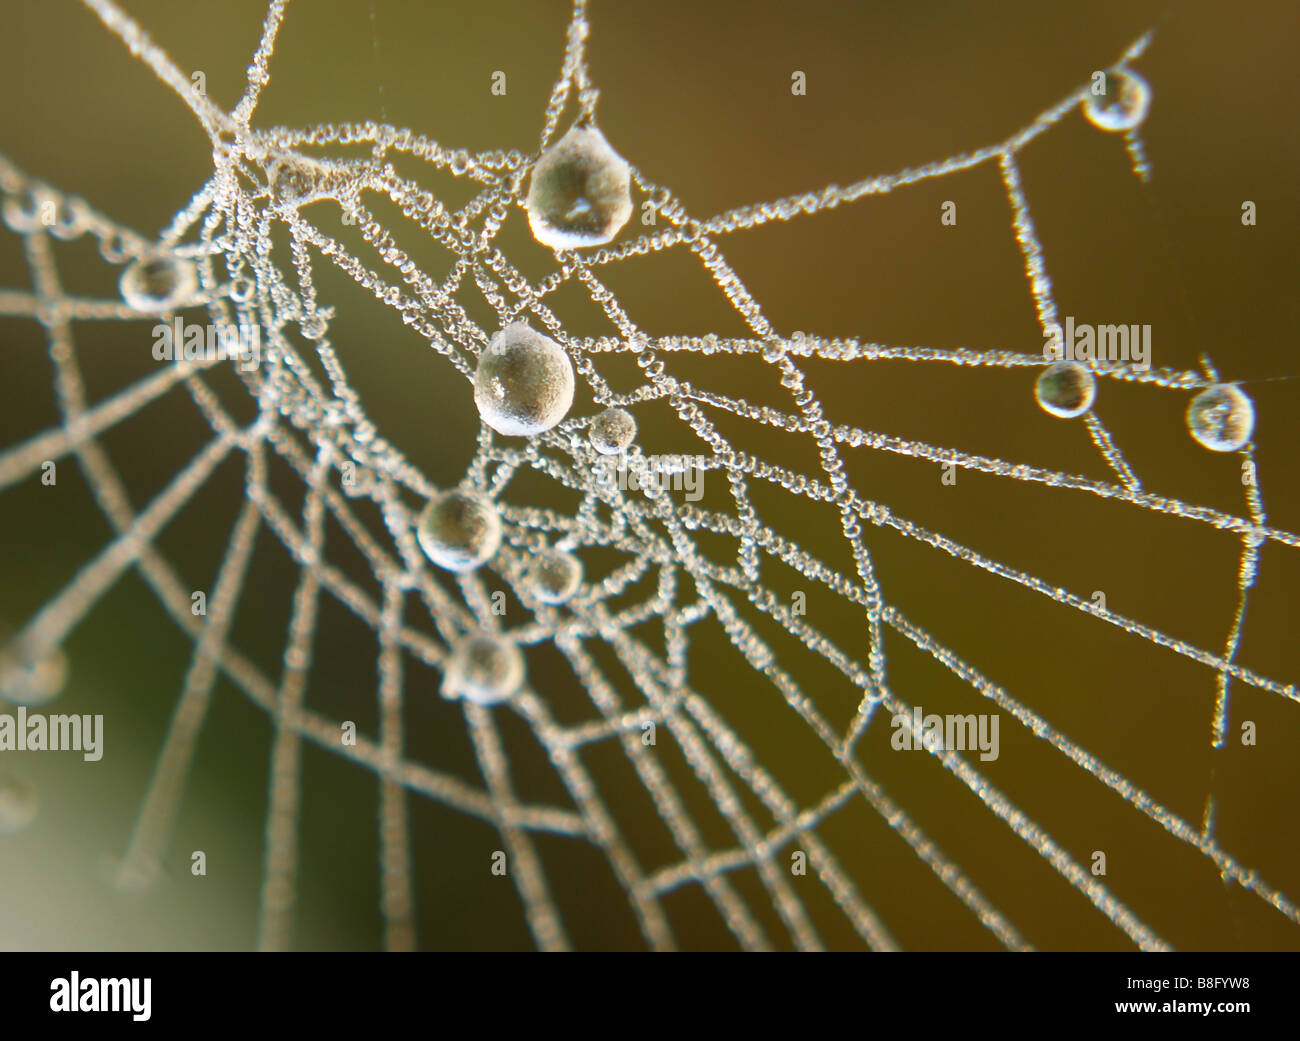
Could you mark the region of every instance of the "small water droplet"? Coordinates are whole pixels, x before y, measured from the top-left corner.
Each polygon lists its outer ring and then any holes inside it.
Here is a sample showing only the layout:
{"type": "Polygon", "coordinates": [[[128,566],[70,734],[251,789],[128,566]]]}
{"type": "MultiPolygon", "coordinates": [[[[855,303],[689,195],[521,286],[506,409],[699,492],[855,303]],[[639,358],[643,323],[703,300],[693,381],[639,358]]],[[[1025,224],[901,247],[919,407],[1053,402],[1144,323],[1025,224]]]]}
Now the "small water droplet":
{"type": "Polygon", "coordinates": [[[509,699],[523,683],[525,672],[523,656],[516,644],[508,639],[484,633],[476,633],[464,637],[456,645],[446,663],[441,690],[443,697],[451,699],[464,698],[480,705],[493,705],[509,699]]]}
{"type": "Polygon", "coordinates": [[[627,410],[616,407],[609,407],[594,417],[588,432],[589,439],[596,451],[603,455],[615,455],[627,448],[636,437],[637,427],[634,417],[627,410]]]}
{"type": "Polygon", "coordinates": [[[319,312],[313,312],[304,316],[300,322],[300,331],[305,338],[313,340],[319,340],[325,337],[328,327],[327,318],[319,312]]]}
{"type": "Polygon", "coordinates": [[[1217,384],[1198,393],[1188,405],[1186,416],[1187,427],[1193,438],[1207,449],[1218,452],[1238,451],[1248,443],[1253,432],[1255,417],[1253,402],[1234,384],[1217,384]]]}
{"type": "Polygon", "coordinates": [[[583,567],[580,560],[571,554],[557,549],[547,549],[535,556],[529,566],[528,575],[530,587],[537,599],[546,604],[558,605],[567,602],[577,590],[583,579],[583,567]]]}
{"type": "Polygon", "coordinates": [[[11,646],[0,653],[0,696],[16,704],[29,705],[40,705],[52,700],[61,692],[67,680],[68,670],[67,658],[61,649],[55,648],[36,658],[26,655],[18,646],[11,646]]]}
{"type": "Polygon", "coordinates": [[[173,309],[189,300],[198,290],[197,272],[192,261],[168,251],[152,254],[135,260],[125,268],[119,282],[119,288],[124,301],[135,310],[147,313],[156,313],[173,309]]]}
{"type": "Polygon", "coordinates": [[[6,194],[3,201],[3,214],[5,223],[16,233],[23,234],[39,230],[43,226],[41,220],[41,210],[44,196],[34,188],[28,187],[13,195],[6,194]]]}
{"type": "Polygon", "coordinates": [[[1063,360],[1053,364],[1039,375],[1035,388],[1036,401],[1045,411],[1058,418],[1075,418],[1090,410],[1095,400],[1096,392],[1095,377],[1084,365],[1072,360],[1063,360]]]}
{"type": "Polygon", "coordinates": [[[236,304],[244,304],[251,300],[256,288],[256,284],[253,279],[241,276],[231,282],[228,292],[229,299],[236,304]]]}
{"type": "Polygon", "coordinates": [[[1134,72],[1125,68],[1106,71],[1103,93],[1089,92],[1084,99],[1083,107],[1086,118],[1096,127],[1109,132],[1124,132],[1134,129],[1144,121],[1150,107],[1151,89],[1145,80],[1134,72]]]}

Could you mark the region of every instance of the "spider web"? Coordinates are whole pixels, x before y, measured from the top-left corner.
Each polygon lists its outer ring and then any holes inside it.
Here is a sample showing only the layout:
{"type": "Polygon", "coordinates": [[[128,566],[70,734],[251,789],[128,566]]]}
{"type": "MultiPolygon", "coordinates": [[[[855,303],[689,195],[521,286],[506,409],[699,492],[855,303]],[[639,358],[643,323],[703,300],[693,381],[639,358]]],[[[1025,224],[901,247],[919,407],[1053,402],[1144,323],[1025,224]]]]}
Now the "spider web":
{"type": "MultiPolygon", "coordinates": [[[[635,166],[633,184],[663,222],[601,249],[556,254],[545,277],[527,278],[494,243],[509,221],[519,222],[529,166],[574,115],[596,116],[598,95],[585,61],[590,28],[585,0],[574,3],[562,61],[534,149],[473,153],[377,122],[268,129],[252,125],[288,0],[270,3],[243,97],[229,113],[192,90],[189,77],[111,0],[85,0],[106,27],[186,102],[214,144],[214,174],[155,241],[0,160],[5,222],[21,238],[33,285],[0,292],[0,314],[34,319],[47,338],[62,421],[0,452],[0,489],[31,479],[46,461],[75,457],[115,537],[33,616],[15,640],[26,661],[48,659],[126,572],[136,570],[193,646],[189,665],[118,881],[147,884],[164,855],[219,678],[225,678],[265,712],[274,726],[258,928],[261,949],[289,946],[299,877],[304,747],[312,743],[372,770],[380,782],[379,856],[384,945],[396,951],[417,945],[410,799],[428,799],[494,826],[536,946],[563,950],[571,941],[540,851],[546,835],[587,841],[605,857],[650,948],[679,946],[669,896],[697,885],[742,949],[825,946],[806,888],[789,867],[792,848],[860,941],[878,951],[899,946],[889,924],[895,894],[870,891],[825,834],[849,806],[866,806],[1001,946],[1029,949],[1032,931],[993,899],[876,775],[868,740],[921,703],[890,680],[895,646],[917,650],[1033,739],[1205,859],[1219,876],[1300,925],[1300,906],[1219,843],[1212,789],[1199,821],[1189,820],[1111,767],[897,606],[878,578],[875,540],[892,533],[1198,665],[1216,686],[1210,744],[1223,746],[1234,688],[1300,701],[1296,687],[1238,664],[1237,650],[1262,546],[1297,548],[1300,536],[1269,526],[1258,485],[1246,484],[1241,510],[1230,512],[1148,490],[1095,413],[1079,421],[1113,476],[1097,479],[833,422],[808,376],[813,361],[840,362],[846,373],[878,361],[992,370],[1041,369],[1042,354],[897,345],[775,329],[718,244],[747,229],[793,221],[982,166],[997,169],[1034,307],[1043,329],[1060,318],[1017,157],[1081,106],[1087,83],[998,144],[915,168],[702,216],[635,166]],[[349,381],[317,280],[331,266],[368,291],[467,380],[494,329],[525,317],[565,345],[596,406],[663,407],[696,441],[696,466],[722,495],[698,505],[673,488],[614,489],[599,480],[582,410],[522,446],[483,429],[463,481],[498,503],[507,536],[490,566],[521,610],[499,615],[485,574],[436,575],[414,540],[415,516],[438,487],[383,434],[349,381]],[[1235,615],[1221,647],[1200,647],[992,557],[867,496],[847,475],[846,456],[866,452],[905,457],[1162,514],[1241,542],[1235,615]],[[214,325],[257,325],[266,346],[260,367],[237,375],[256,409],[250,422],[211,385],[224,362],[179,361],[96,402],[88,400],[72,335],[77,324],[141,317],[122,301],[74,296],[61,286],[56,244],[86,236],[117,266],[162,245],[197,263],[200,304],[214,325]],[[476,629],[506,632],[529,653],[548,645],[562,656],[589,699],[584,720],[560,720],[549,689],[530,684],[504,708],[460,706],[482,777],[475,784],[409,755],[404,703],[433,689],[415,669],[439,670],[455,641],[476,629]],[[703,630],[722,634],[749,669],[750,698],[779,699],[838,779],[809,800],[743,736],[746,727],[692,682],[691,646],[703,630]],[[690,255],[749,330],[743,336],[649,336],[608,286],[608,272],[632,257],[672,252],[690,255]],[[101,439],[162,395],[188,394],[208,424],[212,437],[144,508],[135,508],[101,439]],[[377,640],[378,733],[340,741],[343,721],[307,705],[311,673],[329,662],[317,637],[322,601],[332,598],[365,623],[377,640]],[[202,617],[191,613],[191,591],[155,542],[228,459],[243,466],[245,493],[202,617]],[[259,535],[285,546],[299,570],[278,675],[259,665],[231,639],[259,535]],[[618,748],[672,839],[676,859],[648,867],[587,756],[602,747],[618,748]],[[538,602],[523,575],[530,554],[556,541],[620,561],[561,609],[538,602]],[[762,363],[785,402],[773,407],[674,374],[687,356],[762,363]],[[568,794],[569,805],[535,800],[516,783],[502,731],[504,712],[524,722],[568,794]],[[843,547],[800,545],[764,516],[772,492],[831,519],[843,547]],[[785,594],[778,570],[832,597],[854,622],[855,643],[835,642],[785,594]],[[819,469],[806,473],[737,446],[724,431],[772,430],[814,452],[819,469]],[[574,336],[551,305],[577,290],[601,312],[610,334],[574,336]],[[405,172],[409,164],[467,185],[468,201],[453,207],[405,172]],[[512,495],[528,475],[541,475],[573,509],[524,505],[512,495]],[[835,672],[838,686],[786,667],[788,648],[803,648],[835,672]],[[338,530],[369,571],[364,581],[326,552],[338,530]],[[304,493],[298,509],[278,490],[272,467],[288,467],[304,493]],[[285,169],[300,175],[310,197],[289,199],[270,184],[285,169]],[[339,207],[357,242],[325,230],[320,203],[339,207]],[[721,845],[697,818],[701,794],[730,834],[721,845]],[[620,392],[603,370],[630,359],[637,384],[620,392]],[[671,741],[687,770],[670,770],[658,750],[671,741]],[[425,258],[431,242],[446,259],[441,276],[425,258]],[[737,879],[748,868],[762,886],[750,892],[737,879]],[[39,214],[52,201],[59,217],[51,227],[39,214]]],[[[1129,942],[1147,951],[1170,946],[1157,924],[1137,914],[1089,864],[995,784],[977,756],[927,744],[927,755],[1129,942]]],[[[1216,373],[1090,362],[1097,379],[1184,396],[1218,381],[1216,373]]],[[[1123,137],[1139,178],[1150,170],[1135,130],[1123,137]]],[[[1144,36],[1118,57],[1117,69],[1138,62],[1150,41],[1144,36]]]]}

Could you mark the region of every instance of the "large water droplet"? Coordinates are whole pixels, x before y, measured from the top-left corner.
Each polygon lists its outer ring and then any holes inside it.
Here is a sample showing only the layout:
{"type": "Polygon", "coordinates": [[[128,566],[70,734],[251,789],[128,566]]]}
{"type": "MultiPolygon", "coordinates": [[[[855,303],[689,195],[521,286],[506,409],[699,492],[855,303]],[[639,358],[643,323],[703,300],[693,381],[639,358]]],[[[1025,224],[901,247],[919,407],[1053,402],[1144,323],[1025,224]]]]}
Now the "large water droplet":
{"type": "Polygon", "coordinates": [[[1255,417],[1253,403],[1237,386],[1230,384],[1218,384],[1205,389],[1195,396],[1189,404],[1186,414],[1187,427],[1193,438],[1204,447],[1213,451],[1226,452],[1239,450],[1248,443],[1253,432],[1255,417]]]}
{"type": "Polygon", "coordinates": [[[564,418],[572,404],[575,384],[572,365],[566,352],[560,345],[521,322],[515,322],[495,334],[480,356],[474,382],[475,403],[484,422],[498,432],[509,436],[531,436],[550,429],[564,418]]]}
{"type": "Polygon", "coordinates": [[[501,539],[501,522],[495,506],[488,500],[474,493],[454,489],[435,495],[423,510],[418,521],[417,536],[419,543],[432,562],[439,566],[455,572],[466,572],[481,566],[495,554],[501,539]]]}
{"type": "Polygon", "coordinates": [[[29,705],[40,705],[52,700],[61,692],[67,680],[68,668],[66,655],[57,647],[40,657],[33,658],[23,653],[20,648],[12,646],[0,653],[0,696],[16,704],[29,705]]]}
{"type": "Polygon", "coordinates": [[[1146,81],[1134,72],[1126,70],[1109,70],[1104,77],[1105,82],[1101,93],[1089,92],[1084,99],[1083,108],[1086,118],[1095,126],[1109,132],[1123,132],[1134,129],[1144,121],[1150,107],[1151,91],[1146,81]]]}
{"type": "Polygon", "coordinates": [[[125,268],[120,279],[119,288],[124,301],[135,310],[148,313],[156,313],[173,309],[189,300],[199,288],[197,274],[193,262],[170,252],[162,252],[137,259],[125,268]]]}
{"type": "Polygon", "coordinates": [[[12,834],[23,830],[31,824],[37,814],[37,799],[35,787],[16,775],[8,772],[0,772],[0,834],[12,834]]]}
{"type": "Polygon", "coordinates": [[[525,673],[525,663],[519,648],[510,640],[484,633],[476,633],[462,638],[446,662],[441,691],[443,696],[450,699],[464,698],[481,705],[497,704],[510,698],[521,686],[525,673]]]}
{"type": "Polygon", "coordinates": [[[1040,374],[1035,387],[1035,394],[1038,404],[1050,414],[1059,418],[1075,418],[1086,412],[1092,407],[1096,394],[1095,377],[1084,365],[1072,360],[1063,360],[1055,363],[1040,374]]]}
{"type": "Polygon", "coordinates": [[[631,216],[630,169],[626,161],[614,151],[600,131],[592,126],[575,126],[544,151],[533,170],[526,204],[531,230],[538,241],[554,249],[570,249],[607,243],[615,237],[631,216]]]}
{"type": "Polygon", "coordinates": [[[624,409],[611,406],[593,418],[588,434],[590,441],[597,451],[604,455],[614,455],[625,450],[633,441],[636,435],[637,427],[634,417],[624,409]]]}
{"type": "Polygon", "coordinates": [[[574,556],[561,550],[549,549],[538,554],[529,565],[528,576],[530,587],[537,599],[546,604],[558,605],[567,602],[577,590],[582,581],[583,569],[581,562],[574,556]]]}

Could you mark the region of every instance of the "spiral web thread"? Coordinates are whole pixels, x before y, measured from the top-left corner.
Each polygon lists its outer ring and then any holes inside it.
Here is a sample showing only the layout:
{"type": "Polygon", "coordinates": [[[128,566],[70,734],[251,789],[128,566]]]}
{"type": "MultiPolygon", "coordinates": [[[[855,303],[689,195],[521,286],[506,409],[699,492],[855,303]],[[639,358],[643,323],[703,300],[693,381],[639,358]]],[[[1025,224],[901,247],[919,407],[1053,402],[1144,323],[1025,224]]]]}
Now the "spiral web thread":
{"type": "MultiPolygon", "coordinates": [[[[1026,938],[869,774],[853,750],[877,716],[912,711],[888,680],[883,633],[890,628],[1133,807],[1210,860],[1221,875],[1300,924],[1300,907],[1218,844],[1211,797],[1199,825],[1181,818],[1062,733],[889,603],[876,579],[864,529],[889,529],[1208,667],[1218,678],[1212,741],[1224,742],[1230,685],[1238,682],[1295,702],[1298,690],[1233,661],[1261,544],[1300,545],[1300,536],[1268,526],[1258,488],[1248,485],[1242,517],[1146,491],[1103,424],[1089,412],[1085,428],[1116,479],[1106,482],[831,423],[800,368],[800,359],[893,360],[999,368],[1042,367],[1042,355],[905,346],[777,333],[717,245],[731,233],[818,212],[985,164],[998,164],[1037,316],[1045,328],[1058,319],[1050,279],[1017,167],[1017,153],[1082,103],[1085,85],[999,144],[902,172],[694,219],[671,192],[634,169],[633,177],[666,224],[607,248],[556,255],[554,273],[532,284],[492,244],[538,154],[457,152],[408,130],[372,123],[258,130],[251,126],[288,0],[271,2],[243,96],[230,114],[191,90],[189,79],[112,0],[84,0],[105,25],[185,101],[214,143],[215,173],[156,241],[198,264],[201,303],[216,324],[259,323],[268,347],[260,370],[239,373],[260,411],[248,427],[232,421],[203,377],[212,361],[177,362],[97,403],[87,402],[74,350],[73,323],[140,318],[125,302],[70,297],[60,286],[52,239],[93,235],[104,258],[117,265],[145,254],[153,242],[0,160],[6,224],[22,236],[33,288],[0,292],[0,314],[33,318],[47,335],[62,423],[0,453],[0,489],[29,478],[45,461],[74,455],[116,537],[34,616],[13,644],[34,661],[54,651],[119,577],[134,567],[193,644],[192,658],[122,869],[124,882],[148,879],[164,850],[219,674],[267,712],[274,725],[258,940],[264,950],[288,946],[296,891],[303,741],[311,741],[370,768],[381,779],[380,864],[385,946],[397,950],[415,946],[407,791],[485,820],[499,829],[531,933],[543,950],[570,945],[533,839],[542,832],[588,840],[604,853],[651,948],[676,946],[662,898],[680,885],[698,882],[744,949],[776,945],[727,876],[753,866],[795,947],[814,950],[823,944],[777,853],[793,840],[854,930],[875,950],[898,946],[884,922],[816,830],[850,801],[863,799],[1003,946],[1029,948],[1026,938]],[[553,640],[590,696],[598,717],[569,727],[553,720],[544,696],[526,687],[509,705],[528,724],[572,798],[574,808],[532,804],[515,791],[493,709],[463,703],[485,789],[404,757],[403,672],[407,657],[437,669],[461,633],[500,628],[481,577],[459,576],[459,600],[435,579],[413,536],[416,505],[438,490],[378,434],[344,375],[311,274],[322,257],[370,291],[469,379],[488,336],[453,298],[470,278],[504,324],[526,315],[563,343],[601,405],[664,400],[707,448],[701,466],[725,475],[734,512],[706,511],[651,485],[639,493],[597,485],[581,416],[519,446],[501,443],[484,427],[465,482],[498,501],[507,539],[493,565],[533,616],[509,634],[523,646],[553,640]],[[1242,540],[1237,613],[1222,650],[1194,646],[984,555],[858,494],[843,474],[844,448],[892,453],[1131,504],[1231,533],[1242,540]],[[685,665],[690,627],[717,623],[750,665],[819,737],[844,779],[815,804],[799,807],[690,680],[685,665]],[[631,255],[689,249],[753,332],[749,338],[646,337],[600,280],[601,269],[631,255]],[[377,633],[380,737],[341,745],[339,723],[305,706],[320,597],[333,596],[377,633]],[[137,511],[98,437],[176,389],[192,397],[214,436],[150,503],[137,511]],[[231,454],[243,454],[247,487],[204,619],[190,614],[190,594],[153,540],[231,454]],[[281,541],[300,568],[280,677],[269,676],[227,641],[259,529],[281,541]],[[587,745],[618,740],[682,854],[677,865],[643,871],[580,756],[587,745]],[[835,728],[723,593],[732,590],[842,673],[861,694],[850,727],[835,728]],[[813,509],[836,511],[856,572],[842,575],[765,526],[746,492],[750,482],[775,484],[813,509]],[[557,537],[569,546],[604,545],[627,553],[628,564],[584,588],[564,612],[537,602],[521,578],[527,555],[557,537]],[[834,645],[762,584],[763,557],[779,560],[863,612],[869,648],[864,661],[834,645]],[[669,373],[675,352],[761,355],[790,394],[785,412],[680,381],[669,373]],[[732,849],[709,849],[673,781],[640,746],[647,720],[671,736],[736,838],[732,849]],[[806,477],[734,448],[707,418],[711,409],[812,440],[822,473],[806,477]],[[265,171],[279,164],[315,197],[335,199],[386,266],[376,272],[269,187],[265,171]],[[365,206],[365,191],[383,196],[456,259],[446,280],[425,275],[365,206]],[[618,331],[612,338],[572,339],[546,301],[565,282],[582,287],[618,331]],[[456,212],[396,173],[386,159],[401,154],[477,184],[477,195],[456,212]],[[583,496],[574,516],[508,504],[512,476],[533,469],[583,496]],[[326,516],[335,519],[368,562],[383,594],[376,600],[324,557],[326,516]],[[268,452],[286,461],[306,484],[302,516],[292,516],[268,489],[268,452]],[[602,353],[632,352],[645,380],[632,394],[615,394],[597,370],[602,353]],[[630,709],[584,641],[603,640],[630,674],[645,704],[630,709]],[[706,562],[692,533],[713,532],[735,540],[734,565],[706,562]],[[329,384],[325,387],[282,332],[295,322],[313,346],[329,384]],[[647,575],[658,581],[653,597],[616,612],[608,602],[647,575]],[[357,518],[353,499],[376,504],[391,538],[382,543],[357,518]],[[369,145],[368,159],[308,159],[304,148],[369,145]],[[408,593],[424,601],[437,639],[403,618],[408,593]],[[662,625],[666,654],[654,654],[632,629],[652,619],[662,625]],[[275,266],[270,233],[287,227],[293,269],[275,266]],[[777,824],[764,831],[737,793],[754,794],[777,824]],[[37,218],[37,207],[53,200],[60,219],[50,228],[37,218]]],[[[1140,949],[1164,949],[1167,943],[958,753],[929,744],[926,750],[1140,949]]],[[[538,151],[553,140],[571,103],[592,116],[597,99],[584,58],[589,26],[585,0],[574,3],[561,72],[546,109],[538,151]]],[[[1184,393],[1214,383],[1215,375],[1093,361],[1095,375],[1184,393]]],[[[1124,135],[1137,175],[1148,172],[1139,136],[1124,135]]],[[[1146,36],[1120,56],[1120,69],[1144,53],[1146,36]]]]}

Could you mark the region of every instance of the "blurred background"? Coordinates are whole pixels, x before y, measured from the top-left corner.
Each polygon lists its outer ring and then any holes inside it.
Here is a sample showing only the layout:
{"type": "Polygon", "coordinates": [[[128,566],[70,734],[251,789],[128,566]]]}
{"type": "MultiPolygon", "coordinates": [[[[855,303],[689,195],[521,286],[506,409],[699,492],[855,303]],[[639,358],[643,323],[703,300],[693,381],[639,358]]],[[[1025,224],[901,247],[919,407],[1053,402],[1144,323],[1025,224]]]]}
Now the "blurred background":
{"type": "MultiPolygon", "coordinates": [[[[1156,27],[1140,69],[1154,91],[1143,134],[1154,173],[1148,185],[1134,178],[1122,142],[1072,113],[1020,155],[1021,174],[1061,313],[1087,324],[1151,324],[1153,365],[1192,370],[1203,352],[1255,400],[1257,465],[1271,525],[1300,532],[1296,326],[1297,10],[1293,3],[1010,3],[596,2],[588,51],[601,127],[613,146],[654,181],[670,186],[693,216],[904,169],[1004,140],[1156,27]],[[1245,200],[1257,204],[1257,226],[1240,223],[1245,200]],[[793,72],[806,73],[807,95],[791,95],[793,72]]],[[[128,572],[67,641],[70,681],[51,711],[106,714],[105,757],[95,764],[70,753],[0,753],[0,766],[36,786],[40,813],[24,833],[0,837],[0,947],[11,949],[246,949],[254,945],[271,728],[265,716],[225,680],[219,684],[160,882],[146,893],[119,894],[103,884],[102,863],[125,850],[191,651],[138,575],[128,572]],[[207,853],[208,876],[190,876],[191,851],[207,853]]],[[[724,239],[719,244],[777,329],[887,343],[1039,351],[1042,342],[995,164],[724,239]],[[944,202],[956,202],[957,226],[939,224],[944,202]]],[[[865,532],[887,601],[1189,823],[1198,824],[1209,781],[1213,671],[888,531],[865,532]]],[[[382,119],[468,150],[535,148],[569,12],[563,2],[316,2],[290,5],[255,122],[262,126],[382,119]],[[507,73],[505,96],[490,93],[493,72],[507,73]]],[[[1233,618],[1240,544],[1210,526],[1096,498],[963,471],[949,488],[933,463],[845,448],[850,477],[862,494],[1003,562],[1218,654],[1233,618]]],[[[0,149],[18,166],[151,237],[194,195],[212,169],[207,141],[183,104],[77,3],[6,4],[7,45],[0,69],[0,149]]],[[[1300,948],[1300,926],[1219,878],[1212,864],[1003,716],[1000,759],[976,766],[1082,864],[1106,851],[1108,887],[1165,940],[1185,948],[1300,948]]],[[[1034,370],[975,370],[931,363],[809,361],[804,368],[831,421],[1109,480],[1081,422],[1053,421],[1033,403],[1034,370]]],[[[893,752],[883,717],[860,745],[859,762],[1037,947],[1123,950],[1130,942],[931,756],[893,752]]],[[[321,299],[338,310],[330,334],[372,420],[437,485],[456,484],[473,455],[478,422],[467,384],[396,315],[320,262],[321,299]]],[[[378,948],[377,782],[371,771],[307,745],[296,948],[378,948]]],[[[1300,898],[1300,705],[1234,683],[1230,734],[1253,720],[1259,744],[1223,751],[1216,780],[1221,845],[1293,899],[1300,898]]],[[[532,946],[514,886],[488,871],[500,839],[488,824],[410,794],[419,945],[460,950],[532,946]]],[[[17,630],[112,537],[75,463],[64,459],[55,488],[33,479],[6,492],[0,512],[0,623],[17,630]]],[[[863,801],[834,813],[817,831],[903,947],[984,950],[996,941],[863,801]]],[[[691,680],[802,807],[814,804],[843,779],[823,747],[709,621],[693,628],[691,680]]],[[[1185,433],[1185,393],[1101,381],[1097,410],[1148,490],[1244,516],[1240,457],[1208,454],[1185,433]]],[[[228,110],[239,98],[264,15],[260,0],[131,0],[123,6],[228,110]]],[[[692,256],[680,250],[614,264],[601,274],[647,334],[744,335],[744,325],[692,256]]],[[[543,834],[536,841],[569,936],[576,947],[641,947],[627,900],[596,848],[543,834]]],[[[102,438],[138,509],[206,442],[206,425],[187,396],[175,390],[102,438]]],[[[376,733],[374,633],[326,597],[307,705],[376,733]]],[[[1296,633],[1300,553],[1265,544],[1237,660],[1283,683],[1300,678],[1296,633]]],[[[48,351],[34,321],[0,317],[0,445],[13,444],[57,422],[48,351]]],[[[156,543],[192,588],[209,590],[243,491],[241,466],[229,460],[156,543]]],[[[263,530],[231,640],[276,677],[296,571],[287,553],[263,530]]],[[[406,755],[483,786],[458,707],[438,699],[436,674],[407,662],[406,755]]],[[[651,872],[681,859],[619,747],[603,741],[582,756],[643,867],[651,872]]],[[[75,344],[92,402],[154,371],[149,321],[78,324],[75,344]]],[[[979,695],[892,634],[885,639],[893,690],[928,712],[983,712],[979,695]]],[[[752,487],[761,517],[835,568],[853,572],[833,508],[752,487]]],[[[790,407],[769,368],[752,359],[670,356],[670,373],[759,404],[790,407]]],[[[736,599],[830,721],[847,727],[858,702],[852,686],[736,599]]],[[[783,599],[807,591],[808,621],[861,661],[867,648],[860,612],[769,561],[763,579],[783,599]]],[[[523,721],[497,709],[517,793],[528,802],[573,805],[523,721]]],[[[529,648],[529,679],[563,723],[596,715],[558,652],[529,648]]],[[[682,947],[736,946],[699,885],[686,884],[664,900],[682,947]]],[[[736,842],[664,728],[656,750],[712,849],[736,842]]],[[[816,452],[793,438],[714,417],[738,448],[812,476],[816,452]]],[[[859,948],[860,940],[813,874],[792,881],[827,947],[859,948]]],[[[118,273],[84,242],[57,246],[67,286],[112,299],[118,273]]],[[[637,412],[646,452],[703,451],[664,405],[637,412]]],[[[569,286],[551,302],[572,336],[612,335],[601,313],[569,286]]],[[[789,942],[755,869],[728,876],[778,945],[789,942]]],[[[530,277],[551,270],[516,210],[499,240],[530,277]]],[[[0,228],[0,287],[29,287],[19,236],[0,228]]],[[[619,391],[636,385],[632,363],[602,355],[596,363],[619,391]]],[[[404,225],[396,235],[436,275],[448,264],[404,225]]],[[[507,500],[546,504],[548,487],[538,480],[507,492],[507,500]]],[[[726,482],[714,477],[701,506],[726,508],[726,482]]],[[[287,510],[300,509],[301,489],[279,475],[287,510]]],[[[700,537],[707,556],[726,561],[735,549],[700,537]]],[[[629,676],[616,674],[620,695],[640,703],[629,676]]],[[[330,559],[353,552],[332,530],[330,559]]]]}

